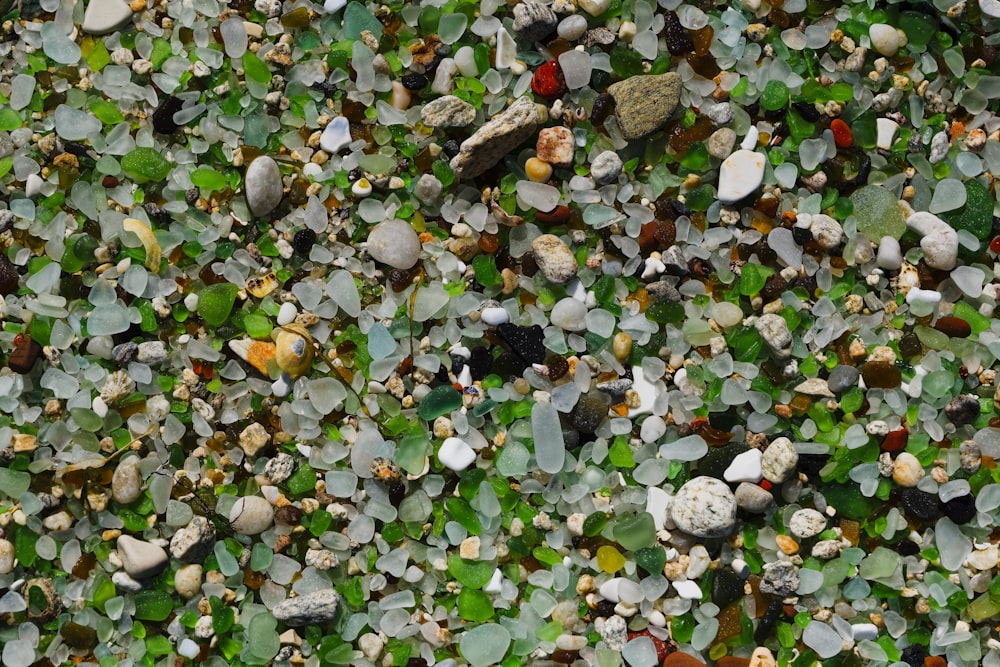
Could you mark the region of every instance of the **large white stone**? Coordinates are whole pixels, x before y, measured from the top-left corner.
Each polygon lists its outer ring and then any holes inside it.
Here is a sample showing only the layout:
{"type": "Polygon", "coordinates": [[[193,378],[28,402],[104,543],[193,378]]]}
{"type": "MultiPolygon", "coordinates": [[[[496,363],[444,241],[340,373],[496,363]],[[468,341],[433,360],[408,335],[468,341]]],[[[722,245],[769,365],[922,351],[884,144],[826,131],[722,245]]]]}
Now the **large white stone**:
{"type": "Polygon", "coordinates": [[[927,265],[933,268],[943,270],[950,270],[954,268],[957,260],[958,244],[958,235],[954,229],[935,215],[927,212],[916,212],[909,216],[906,222],[908,227],[922,236],[921,245],[927,265]]]}
{"type": "Polygon", "coordinates": [[[742,199],[753,192],[761,183],[764,175],[766,158],[763,154],[745,149],[741,149],[729,156],[722,164],[720,169],[717,199],[725,204],[732,204],[742,199]]]}
{"type": "Polygon", "coordinates": [[[164,569],[169,561],[166,551],[162,548],[153,544],[139,540],[127,535],[123,535],[118,538],[117,547],[127,574],[136,579],[142,579],[154,576],[164,569]]]}
{"type": "Polygon", "coordinates": [[[469,467],[476,460],[476,452],[463,440],[456,437],[450,437],[445,439],[440,448],[438,453],[438,457],[441,463],[452,470],[461,471],[469,467]]]}
{"type": "Polygon", "coordinates": [[[869,35],[873,47],[882,55],[891,57],[896,54],[900,45],[900,39],[899,34],[895,28],[886,24],[878,23],[870,26],[869,35]]]}
{"type": "Polygon", "coordinates": [[[246,496],[238,499],[233,505],[230,511],[229,518],[233,530],[242,535],[257,535],[272,526],[274,513],[271,504],[261,496],[246,496]]]}
{"type": "Polygon", "coordinates": [[[84,14],[84,19],[81,27],[84,32],[94,35],[99,35],[109,33],[119,28],[133,17],[133,13],[127,2],[120,0],[91,0],[84,14]]]}
{"type": "Polygon", "coordinates": [[[377,261],[395,268],[405,270],[414,266],[419,259],[421,245],[416,231],[406,222],[399,220],[388,220],[378,224],[370,231],[367,242],[367,248],[370,255],[377,261]]]}

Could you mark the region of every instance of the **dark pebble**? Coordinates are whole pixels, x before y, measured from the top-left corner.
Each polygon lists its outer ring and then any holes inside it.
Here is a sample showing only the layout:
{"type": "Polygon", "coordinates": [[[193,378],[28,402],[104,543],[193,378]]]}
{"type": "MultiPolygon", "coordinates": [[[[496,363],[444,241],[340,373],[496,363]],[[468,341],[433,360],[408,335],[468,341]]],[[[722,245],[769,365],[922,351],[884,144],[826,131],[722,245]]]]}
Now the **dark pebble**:
{"type": "Polygon", "coordinates": [[[609,405],[606,401],[597,396],[588,394],[580,397],[570,416],[570,423],[580,432],[589,434],[594,433],[603,421],[607,418],[609,405]]]}
{"type": "Polygon", "coordinates": [[[957,426],[961,426],[972,422],[979,416],[981,407],[978,399],[972,395],[963,395],[955,398],[950,401],[945,408],[946,415],[951,422],[957,426]]]}
{"type": "Polygon", "coordinates": [[[416,73],[412,73],[405,75],[401,78],[401,82],[404,87],[411,91],[415,91],[422,90],[427,85],[428,81],[427,77],[425,75],[416,73]]]}
{"type": "Polygon", "coordinates": [[[449,159],[455,157],[460,151],[460,145],[458,141],[452,139],[444,143],[442,147],[442,151],[449,159]]]}
{"type": "Polygon", "coordinates": [[[63,640],[70,648],[78,650],[90,650],[97,646],[98,639],[96,630],[86,626],[72,622],[66,622],[59,629],[59,633],[63,640]]]}
{"type": "Polygon", "coordinates": [[[910,540],[907,539],[902,541],[895,546],[895,550],[902,556],[906,556],[917,555],[920,550],[918,545],[910,540]]]}
{"type": "Polygon", "coordinates": [[[820,118],[820,112],[815,107],[814,103],[803,101],[793,103],[793,107],[803,119],[809,122],[817,122],[820,118]]]}
{"type": "Polygon", "coordinates": [[[541,364],[545,358],[544,335],[542,328],[538,324],[530,327],[524,327],[505,322],[497,327],[497,331],[510,348],[527,363],[541,364]]]}
{"type": "Polygon", "coordinates": [[[615,402],[619,402],[624,399],[625,392],[632,386],[632,381],[624,379],[617,379],[615,380],[596,384],[597,389],[609,395],[615,402]]]}
{"type": "Polygon", "coordinates": [[[937,520],[940,516],[940,511],[938,499],[936,495],[914,488],[905,488],[901,494],[901,501],[907,515],[925,522],[931,522],[937,520]]]}
{"type": "Polygon", "coordinates": [[[793,240],[799,245],[803,245],[813,240],[813,233],[808,229],[800,227],[793,227],[791,231],[792,231],[793,240]]]}
{"type": "Polygon", "coordinates": [[[675,12],[664,12],[664,25],[663,34],[669,53],[674,56],[684,55],[694,50],[694,45],[689,32],[682,26],[675,12]]]}
{"type": "Polygon", "coordinates": [[[726,568],[719,568],[715,573],[711,589],[711,599],[714,604],[722,608],[740,599],[744,596],[744,585],[742,580],[733,572],[726,568]]]}
{"type": "Polygon", "coordinates": [[[20,275],[16,266],[9,260],[5,254],[0,254],[0,294],[6,296],[12,294],[18,290],[20,275]]]}
{"type": "Polygon", "coordinates": [[[485,347],[478,347],[471,350],[471,356],[468,362],[470,372],[474,380],[480,380],[490,373],[492,369],[493,358],[489,349],[485,347]]]}
{"type": "Polygon", "coordinates": [[[293,249],[300,255],[304,257],[308,257],[311,250],[317,241],[317,235],[315,231],[307,228],[303,228],[296,232],[293,237],[292,242],[293,249]]]}
{"type": "Polygon", "coordinates": [[[769,638],[774,627],[778,619],[783,612],[783,603],[781,597],[772,597],[769,602],[768,606],[758,625],[754,633],[754,639],[757,644],[762,644],[769,638]]]}
{"type": "Polygon", "coordinates": [[[946,502],[941,503],[941,508],[945,515],[956,524],[961,525],[969,522],[976,516],[977,512],[975,505],[975,497],[971,494],[951,499],[946,502]]]}
{"type": "Polygon", "coordinates": [[[912,667],[923,667],[926,654],[925,648],[920,644],[911,644],[902,650],[900,658],[902,662],[906,663],[912,667]]]}
{"type": "Polygon", "coordinates": [[[828,385],[831,392],[838,394],[852,387],[857,386],[860,373],[854,366],[839,365],[830,371],[827,381],[828,385]]]}
{"type": "Polygon", "coordinates": [[[808,477],[814,477],[818,476],[821,469],[825,466],[829,459],[829,454],[800,454],[797,469],[808,477]]]}
{"type": "Polygon", "coordinates": [[[172,96],[168,96],[162,100],[159,106],[154,112],[152,116],[152,123],[155,131],[162,134],[171,134],[178,129],[178,125],[174,121],[172,116],[182,109],[183,103],[180,99],[172,96]]]}
{"type": "Polygon", "coordinates": [[[8,358],[7,366],[16,373],[23,374],[30,372],[35,362],[42,351],[41,345],[31,339],[31,337],[26,335],[22,335],[15,341],[15,346],[8,358]]]}
{"type": "Polygon", "coordinates": [[[138,346],[135,342],[129,341],[115,346],[112,350],[112,359],[117,365],[124,366],[134,359],[138,350],[138,346]]]}
{"type": "Polygon", "coordinates": [[[949,316],[945,316],[938,319],[934,326],[934,328],[952,338],[967,338],[972,332],[970,324],[961,318],[949,316]]]}

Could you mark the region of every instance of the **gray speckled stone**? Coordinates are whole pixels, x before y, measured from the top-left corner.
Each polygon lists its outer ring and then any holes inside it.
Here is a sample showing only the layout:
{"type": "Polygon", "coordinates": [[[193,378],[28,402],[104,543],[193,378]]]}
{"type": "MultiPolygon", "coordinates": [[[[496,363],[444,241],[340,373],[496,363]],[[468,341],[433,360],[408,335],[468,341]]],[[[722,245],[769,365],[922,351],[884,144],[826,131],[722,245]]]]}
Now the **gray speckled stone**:
{"type": "Polygon", "coordinates": [[[615,114],[624,138],[629,141],[641,138],[657,130],[664,125],[673,113],[679,102],[682,83],[680,75],[674,71],[659,75],[645,75],[635,76],[609,86],[608,92],[615,101],[615,114]]]}
{"type": "Polygon", "coordinates": [[[209,554],[213,547],[215,539],[215,528],[205,517],[195,516],[187,525],[176,532],[170,542],[170,552],[173,557],[185,563],[195,563],[203,561],[209,554]]]}
{"type": "Polygon", "coordinates": [[[446,95],[430,101],[421,109],[421,118],[423,123],[429,127],[454,128],[466,127],[475,120],[476,110],[471,104],[453,95],[446,95]]]}
{"type": "Polygon", "coordinates": [[[513,28],[520,38],[530,41],[540,41],[551,34],[557,27],[558,19],[554,11],[545,4],[528,0],[517,5],[513,8],[514,18],[513,28]]]}
{"type": "Polygon", "coordinates": [[[554,283],[563,284],[575,277],[578,266],[575,256],[565,242],[558,237],[550,234],[543,234],[532,241],[532,249],[539,268],[544,274],[547,279],[554,283]]]}
{"type": "Polygon", "coordinates": [[[274,617],[289,626],[294,627],[323,622],[332,619],[335,615],[339,600],[339,596],[334,589],[327,589],[287,599],[278,604],[273,610],[274,617]]]}
{"type": "Polygon", "coordinates": [[[378,224],[370,231],[367,241],[367,249],[372,258],[377,261],[395,268],[404,270],[413,267],[419,259],[421,245],[416,231],[406,222],[399,220],[388,220],[378,224]]]}
{"type": "Polygon", "coordinates": [[[281,201],[283,194],[283,185],[280,172],[277,163],[268,156],[261,156],[253,160],[247,169],[245,179],[245,189],[248,206],[254,215],[260,217],[265,216],[277,207],[281,201]]]}
{"type": "Polygon", "coordinates": [[[761,463],[761,467],[764,478],[775,484],[779,484],[787,480],[793,473],[798,463],[798,454],[790,440],[784,437],[778,437],[763,452],[761,463]]]}
{"type": "Polygon", "coordinates": [[[458,178],[475,178],[492,167],[506,155],[534,134],[538,121],[538,112],[534,101],[527,97],[521,97],[509,107],[481,127],[468,139],[463,142],[459,153],[451,161],[450,166],[458,178]]]}
{"type": "Polygon", "coordinates": [[[737,487],[735,494],[735,498],[739,507],[745,511],[756,514],[762,514],[768,509],[773,501],[773,495],[768,491],[755,484],[744,482],[737,487]]]}
{"type": "Polygon", "coordinates": [[[709,477],[697,477],[684,484],[676,495],[671,511],[671,517],[679,529],[694,536],[703,538],[722,537],[731,533],[736,524],[737,503],[734,495],[727,484],[717,479],[709,477]]]}
{"type": "Polygon", "coordinates": [[[856,385],[860,376],[858,369],[852,366],[838,365],[830,373],[827,380],[827,385],[831,392],[838,394],[856,385]]]}
{"type": "Polygon", "coordinates": [[[777,561],[764,565],[764,571],[760,585],[760,592],[784,596],[794,594],[799,585],[799,579],[798,568],[790,562],[784,561],[777,561]]]}

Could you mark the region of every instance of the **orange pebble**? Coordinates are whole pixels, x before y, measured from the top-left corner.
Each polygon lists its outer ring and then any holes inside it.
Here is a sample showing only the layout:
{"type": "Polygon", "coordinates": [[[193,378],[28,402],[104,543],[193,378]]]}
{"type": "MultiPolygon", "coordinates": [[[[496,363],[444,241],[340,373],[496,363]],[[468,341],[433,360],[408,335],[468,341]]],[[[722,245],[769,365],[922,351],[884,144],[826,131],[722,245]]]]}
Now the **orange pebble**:
{"type": "Polygon", "coordinates": [[[552,177],[553,169],[551,165],[536,157],[532,157],[527,160],[525,164],[525,170],[527,178],[534,182],[546,182],[552,177]]]}

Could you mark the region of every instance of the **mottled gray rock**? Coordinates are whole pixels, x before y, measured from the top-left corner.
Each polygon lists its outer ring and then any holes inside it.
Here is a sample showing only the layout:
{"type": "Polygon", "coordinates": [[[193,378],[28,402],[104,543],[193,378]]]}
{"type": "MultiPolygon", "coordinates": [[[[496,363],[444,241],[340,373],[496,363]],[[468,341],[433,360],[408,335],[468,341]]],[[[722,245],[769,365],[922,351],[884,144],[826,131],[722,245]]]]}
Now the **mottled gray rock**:
{"type": "Polygon", "coordinates": [[[852,387],[857,386],[858,380],[860,373],[856,367],[845,365],[837,365],[830,373],[827,380],[828,389],[836,395],[852,387]]]}
{"type": "Polygon", "coordinates": [[[766,314],[759,317],[755,323],[755,328],[770,348],[779,358],[786,359],[790,356],[791,352],[792,337],[786,321],[778,314],[766,314]]]}
{"type": "Polygon", "coordinates": [[[801,539],[807,539],[817,535],[825,529],[826,525],[826,520],[825,516],[815,509],[810,508],[806,508],[795,511],[790,519],[788,526],[793,535],[801,539]]]}
{"type": "Polygon", "coordinates": [[[379,223],[369,233],[367,244],[368,251],[372,258],[379,262],[398,269],[408,269],[413,267],[419,259],[421,245],[416,231],[406,222],[399,220],[390,220],[379,223]]]}
{"type": "Polygon", "coordinates": [[[558,237],[550,234],[545,234],[536,238],[532,243],[532,249],[539,268],[548,280],[558,284],[563,284],[575,277],[578,266],[576,259],[567,244],[558,237]]]}
{"type": "Polygon", "coordinates": [[[263,474],[273,485],[279,484],[289,478],[294,469],[294,459],[289,455],[281,451],[274,457],[270,459],[264,467],[263,474]]]}
{"type": "Polygon", "coordinates": [[[777,561],[763,565],[764,572],[760,584],[760,591],[764,593],[785,596],[794,594],[799,585],[799,574],[796,566],[786,561],[777,561]]]}
{"type": "Polygon", "coordinates": [[[734,495],[727,484],[717,479],[709,477],[697,477],[684,484],[676,495],[671,510],[671,517],[680,530],[695,536],[705,538],[722,537],[731,533],[736,524],[737,503],[734,495]]]}
{"type": "Polygon", "coordinates": [[[615,114],[624,138],[629,141],[641,138],[657,130],[664,125],[673,113],[679,102],[682,81],[680,75],[674,71],[659,75],[646,75],[634,76],[609,86],[608,92],[615,101],[615,114]]]}
{"type": "Polygon", "coordinates": [[[554,11],[546,5],[529,0],[515,6],[513,10],[514,18],[513,26],[516,33],[520,38],[530,41],[541,41],[552,33],[557,27],[558,19],[554,11]]]}
{"type": "Polygon", "coordinates": [[[534,134],[538,121],[538,112],[534,101],[527,97],[521,97],[509,107],[481,127],[468,139],[463,142],[459,153],[451,161],[450,166],[458,178],[475,178],[492,167],[506,155],[534,134]]]}
{"type": "Polygon", "coordinates": [[[440,197],[443,187],[441,182],[434,174],[422,174],[414,189],[414,195],[423,202],[427,204],[433,203],[440,197]]]}
{"type": "Polygon", "coordinates": [[[278,206],[283,196],[283,185],[280,172],[277,164],[270,156],[261,156],[253,160],[247,169],[245,179],[245,190],[247,203],[253,215],[260,217],[265,216],[278,206]]]}
{"type": "Polygon", "coordinates": [[[230,511],[229,518],[233,530],[242,535],[255,535],[261,533],[273,524],[273,508],[263,497],[257,496],[240,497],[233,505],[230,511]]]}
{"type": "Polygon", "coordinates": [[[770,443],[763,453],[761,463],[762,472],[765,479],[774,484],[779,484],[787,480],[795,470],[798,462],[798,454],[790,440],[784,437],[779,437],[770,443]]]}
{"type": "Polygon", "coordinates": [[[142,494],[142,479],[140,471],[140,459],[136,456],[129,456],[120,462],[116,468],[112,478],[112,497],[118,504],[128,504],[136,500],[142,494]]]}
{"type": "Polygon", "coordinates": [[[423,123],[429,127],[454,128],[466,127],[474,121],[477,110],[469,103],[453,95],[446,95],[428,102],[421,110],[421,118],[423,123]]]}
{"type": "Polygon", "coordinates": [[[773,495],[768,491],[755,484],[744,482],[737,487],[734,495],[739,508],[751,513],[758,514],[764,513],[770,506],[773,501],[773,495]]]}
{"type": "Polygon", "coordinates": [[[156,365],[167,359],[168,354],[165,345],[162,341],[147,341],[137,345],[136,352],[136,360],[140,363],[151,365],[156,365]]]}
{"type": "Polygon", "coordinates": [[[185,563],[194,563],[203,561],[210,553],[214,544],[216,531],[214,525],[204,517],[196,515],[186,526],[177,531],[171,539],[169,548],[172,556],[185,563]]]}
{"type": "Polygon", "coordinates": [[[731,128],[724,127],[715,131],[709,138],[707,144],[707,150],[712,157],[722,160],[726,159],[732,153],[736,143],[737,135],[731,128]]]}
{"type": "Polygon", "coordinates": [[[596,156],[591,165],[591,175],[598,186],[606,185],[617,180],[623,169],[623,163],[618,154],[613,151],[605,151],[596,156]]]}
{"type": "Polygon", "coordinates": [[[118,552],[122,560],[125,572],[131,577],[138,579],[142,579],[154,576],[163,570],[167,565],[169,561],[167,554],[162,548],[151,543],[139,540],[127,535],[123,535],[118,538],[117,544],[118,552]]]}
{"type": "Polygon", "coordinates": [[[332,619],[335,615],[339,600],[339,596],[334,589],[326,589],[287,599],[278,604],[272,611],[275,618],[289,626],[294,627],[323,622],[332,619]]]}

